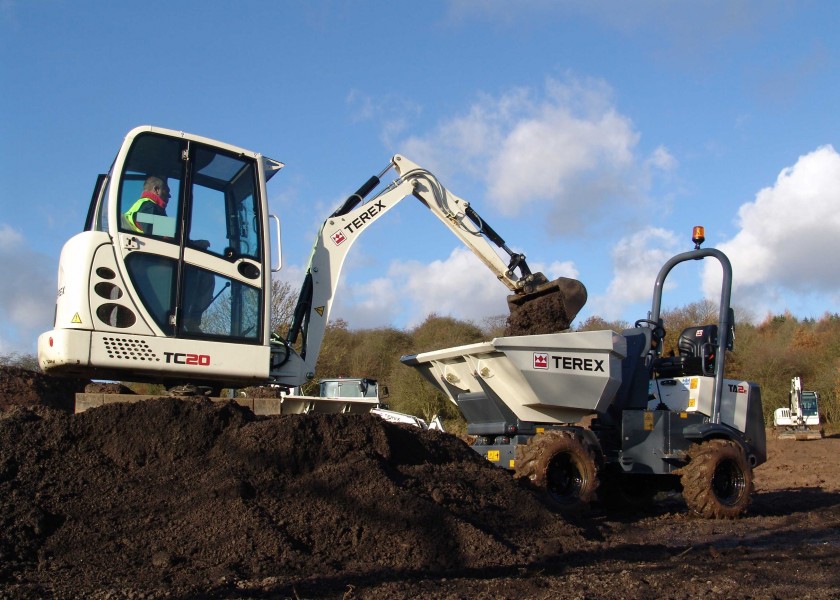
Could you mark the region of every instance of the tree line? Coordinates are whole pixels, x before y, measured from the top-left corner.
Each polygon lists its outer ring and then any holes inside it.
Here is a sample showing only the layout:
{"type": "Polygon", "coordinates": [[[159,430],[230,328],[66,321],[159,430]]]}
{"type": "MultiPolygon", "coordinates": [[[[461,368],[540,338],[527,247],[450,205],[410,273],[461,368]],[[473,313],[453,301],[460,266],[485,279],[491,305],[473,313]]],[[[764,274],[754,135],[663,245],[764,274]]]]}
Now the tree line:
{"type": "MultiPolygon", "coordinates": [[[[426,351],[485,341],[504,334],[505,316],[488,319],[479,324],[433,314],[416,327],[406,330],[384,328],[352,330],[347,322],[339,319],[328,326],[312,385],[303,387],[306,393],[317,394],[317,379],[345,376],[374,378],[388,387],[390,408],[419,416],[428,420],[439,414],[444,418],[448,428],[462,429],[464,424],[456,407],[413,369],[402,364],[399,357],[426,351]]],[[[756,382],[760,385],[766,425],[772,425],[774,409],[788,405],[791,379],[796,376],[801,377],[803,389],[817,391],[820,396],[820,412],[827,423],[840,423],[840,314],[827,313],[819,319],[800,319],[789,313],[769,316],[758,324],[738,321],[736,312],[733,351],[727,353],[726,378],[756,382]]],[[[718,322],[718,308],[713,302],[703,301],[662,312],[666,335],[663,342],[663,357],[671,352],[678,354],[677,341],[681,332],[688,327],[718,322]]],[[[573,331],[611,330],[620,332],[635,325],[621,321],[607,321],[599,317],[591,317],[575,327],[573,331]]]]}
{"type": "MultiPolygon", "coordinates": [[[[387,401],[391,408],[430,420],[436,415],[441,416],[451,431],[463,431],[464,423],[456,407],[413,369],[400,363],[400,356],[488,340],[503,335],[506,319],[503,314],[478,323],[432,314],[416,327],[406,330],[389,327],[369,329],[352,329],[346,321],[338,319],[328,325],[313,380],[301,388],[303,394],[318,395],[318,379],[337,377],[369,377],[377,380],[389,390],[387,401]]],[[[827,313],[818,319],[800,319],[790,313],[768,316],[758,324],[738,321],[736,308],[734,351],[727,353],[726,378],[756,382],[760,385],[766,425],[772,425],[773,410],[787,405],[791,379],[796,376],[801,377],[803,389],[817,391],[820,396],[820,412],[827,423],[840,423],[840,313],[827,313]]],[[[702,301],[662,312],[666,335],[663,342],[663,356],[672,351],[678,354],[677,339],[685,327],[717,322],[718,308],[712,301],[702,301]]],[[[294,311],[296,295],[287,283],[274,281],[271,316],[273,329],[281,335],[286,333],[294,311]]],[[[634,325],[623,321],[608,321],[594,315],[572,329],[576,331],[611,330],[619,332],[634,325]]],[[[0,354],[0,364],[38,370],[36,356],[18,353],[0,354]]]]}

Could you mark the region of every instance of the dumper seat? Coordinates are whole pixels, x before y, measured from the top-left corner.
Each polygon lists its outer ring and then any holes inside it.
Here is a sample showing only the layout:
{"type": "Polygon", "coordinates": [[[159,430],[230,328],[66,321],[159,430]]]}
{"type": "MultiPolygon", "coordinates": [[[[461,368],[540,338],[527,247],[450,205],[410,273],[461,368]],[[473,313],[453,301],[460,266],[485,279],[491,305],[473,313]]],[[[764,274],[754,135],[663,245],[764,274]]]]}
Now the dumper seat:
{"type": "Polygon", "coordinates": [[[714,373],[715,359],[718,347],[718,325],[705,325],[686,328],[680,335],[678,341],[678,347],[679,355],[658,358],[653,361],[653,370],[658,377],[676,377],[696,375],[710,375],[714,373]]]}

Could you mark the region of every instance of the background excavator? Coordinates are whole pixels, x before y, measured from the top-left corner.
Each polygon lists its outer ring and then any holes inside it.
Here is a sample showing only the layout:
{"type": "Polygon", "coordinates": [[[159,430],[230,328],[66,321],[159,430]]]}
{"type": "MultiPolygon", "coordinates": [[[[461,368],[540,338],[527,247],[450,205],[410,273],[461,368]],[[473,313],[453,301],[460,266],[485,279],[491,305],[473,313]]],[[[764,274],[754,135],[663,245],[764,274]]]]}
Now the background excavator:
{"type": "Polygon", "coordinates": [[[776,435],[779,439],[796,440],[807,440],[820,439],[824,436],[819,411],[819,396],[816,391],[802,390],[801,377],[792,377],[789,395],[789,406],[778,408],[774,411],[774,428],[776,435]]]}
{"type": "Polygon", "coordinates": [[[271,274],[281,268],[280,220],[269,212],[265,185],[284,165],[258,153],[196,135],[144,125],[128,133],[108,173],[98,177],[83,231],[66,242],[60,257],[54,329],[39,336],[38,358],[44,372],[78,375],[91,378],[158,382],[173,386],[187,384],[215,389],[273,384],[290,389],[312,379],[345,257],[358,236],[408,195],[416,198],[477,256],[509,290],[511,310],[521,310],[534,301],[556,316],[556,330],[566,329],[586,300],[586,290],[579,281],[563,278],[553,281],[529,269],[524,255],[511,250],[495,230],[466,201],[450,193],[432,174],[402,156],[394,156],[380,175],[372,177],[325,220],[315,240],[291,327],[285,339],[272,330],[270,319],[271,274]],[[130,227],[122,217],[143,194],[145,181],[152,176],[164,182],[172,194],[164,214],[135,214],[143,228],[130,227]],[[198,281],[211,281],[212,296],[200,299],[198,281]],[[398,175],[367,200],[391,169],[398,175]],[[197,328],[189,317],[198,305],[203,310],[197,328]]]}

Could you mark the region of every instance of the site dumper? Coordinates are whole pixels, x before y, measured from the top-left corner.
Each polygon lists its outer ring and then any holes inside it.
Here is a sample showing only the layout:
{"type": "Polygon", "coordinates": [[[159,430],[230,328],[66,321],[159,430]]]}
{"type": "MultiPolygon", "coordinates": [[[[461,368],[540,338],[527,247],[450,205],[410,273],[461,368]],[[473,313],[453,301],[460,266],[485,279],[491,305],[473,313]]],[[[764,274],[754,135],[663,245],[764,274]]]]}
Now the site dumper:
{"type": "Polygon", "coordinates": [[[654,299],[651,313],[627,331],[568,332],[496,338],[491,341],[406,356],[401,361],[413,367],[455,403],[467,421],[467,433],[474,438],[473,448],[493,463],[529,480],[562,507],[579,507],[597,499],[606,504],[626,506],[648,501],[660,490],[681,490],[690,510],[709,518],[734,518],[747,510],[753,486],[753,468],[766,460],[765,434],[759,387],[754,383],[724,378],[725,351],[733,349],[734,314],[730,308],[731,266],[726,256],[716,249],[700,249],[695,231],[695,250],[672,257],[661,269],[654,288],[654,299]],[[723,269],[719,323],[688,328],[679,335],[679,355],[660,356],[665,333],[660,316],[661,296],[665,278],[677,263],[716,257],[723,269]]]}

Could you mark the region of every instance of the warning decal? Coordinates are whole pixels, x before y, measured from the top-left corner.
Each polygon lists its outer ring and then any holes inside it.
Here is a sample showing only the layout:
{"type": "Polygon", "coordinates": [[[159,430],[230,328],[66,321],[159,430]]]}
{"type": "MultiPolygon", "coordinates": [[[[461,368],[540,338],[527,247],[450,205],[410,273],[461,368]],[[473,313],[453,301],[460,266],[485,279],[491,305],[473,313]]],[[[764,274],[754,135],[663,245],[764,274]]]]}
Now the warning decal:
{"type": "Polygon", "coordinates": [[[314,307],[315,313],[316,311],[319,316],[323,316],[325,309],[325,307],[324,306],[314,307]]]}
{"type": "Polygon", "coordinates": [[[78,313],[75,313],[72,319],[71,318],[71,323],[77,324],[81,324],[82,322],[78,313]]]}

